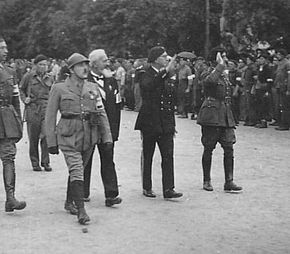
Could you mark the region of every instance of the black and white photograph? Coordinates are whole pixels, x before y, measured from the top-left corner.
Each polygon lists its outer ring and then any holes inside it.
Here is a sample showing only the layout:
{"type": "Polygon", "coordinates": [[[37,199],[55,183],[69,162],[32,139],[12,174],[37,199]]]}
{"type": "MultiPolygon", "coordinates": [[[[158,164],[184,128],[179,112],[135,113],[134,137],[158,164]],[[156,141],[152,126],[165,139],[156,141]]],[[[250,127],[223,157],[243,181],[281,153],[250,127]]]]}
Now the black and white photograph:
{"type": "Polygon", "coordinates": [[[0,182],[0,254],[213,254],[290,254],[290,6],[290,0],[0,0],[0,171],[3,175],[0,182]]]}

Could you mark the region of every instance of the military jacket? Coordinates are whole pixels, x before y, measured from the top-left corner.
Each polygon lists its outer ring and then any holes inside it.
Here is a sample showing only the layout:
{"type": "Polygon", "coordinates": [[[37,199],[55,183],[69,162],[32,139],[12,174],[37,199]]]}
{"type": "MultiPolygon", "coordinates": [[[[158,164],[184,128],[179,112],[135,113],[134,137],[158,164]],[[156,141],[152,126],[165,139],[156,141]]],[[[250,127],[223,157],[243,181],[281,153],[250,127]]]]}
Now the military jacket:
{"type": "Polygon", "coordinates": [[[140,84],[142,101],[142,105],[137,118],[135,126],[135,130],[141,130],[141,131],[153,134],[160,134],[169,133],[174,134],[175,130],[175,125],[174,108],[176,104],[176,91],[175,87],[174,80],[169,77],[165,70],[161,71],[157,73],[151,66],[145,72],[142,77],[140,84]]]}
{"type": "Polygon", "coordinates": [[[278,62],[274,83],[274,87],[276,88],[280,88],[282,92],[285,92],[286,90],[290,91],[290,77],[289,79],[290,71],[290,61],[285,58],[278,62]]]}
{"type": "Polygon", "coordinates": [[[266,91],[270,91],[270,83],[272,80],[271,70],[268,64],[266,64],[258,67],[257,74],[257,81],[255,87],[257,89],[261,89],[266,91]]]}
{"type": "Polygon", "coordinates": [[[231,84],[227,84],[224,78],[222,78],[222,73],[224,69],[224,66],[219,64],[212,72],[204,74],[204,91],[205,99],[202,105],[197,118],[197,123],[203,126],[229,127],[235,127],[235,123],[231,108],[231,84]]]}
{"type": "Polygon", "coordinates": [[[45,74],[43,78],[39,77],[35,70],[33,70],[30,72],[25,74],[22,79],[20,83],[20,96],[22,101],[24,102],[27,97],[30,97],[31,101],[32,102],[27,105],[26,104],[27,112],[27,121],[29,121],[32,116],[31,115],[31,114],[38,113],[44,118],[48,100],[49,92],[53,83],[53,78],[49,74],[45,74]]]}
{"type": "Polygon", "coordinates": [[[85,151],[91,147],[98,143],[103,143],[112,142],[112,138],[108,119],[102,103],[102,99],[98,88],[96,84],[86,81],[84,83],[82,89],[78,88],[76,84],[69,78],[67,78],[64,83],[60,83],[54,84],[50,92],[45,120],[46,131],[48,147],[58,146],[62,149],[66,149],[80,151],[85,151]],[[57,125],[56,124],[58,110],[61,114],[61,118],[57,125]],[[97,116],[93,124],[91,116],[97,116]]]}
{"type": "Polygon", "coordinates": [[[16,139],[16,141],[20,140],[22,136],[22,130],[21,115],[19,99],[19,93],[18,86],[15,81],[13,69],[0,63],[0,139],[11,138],[16,139]]]}

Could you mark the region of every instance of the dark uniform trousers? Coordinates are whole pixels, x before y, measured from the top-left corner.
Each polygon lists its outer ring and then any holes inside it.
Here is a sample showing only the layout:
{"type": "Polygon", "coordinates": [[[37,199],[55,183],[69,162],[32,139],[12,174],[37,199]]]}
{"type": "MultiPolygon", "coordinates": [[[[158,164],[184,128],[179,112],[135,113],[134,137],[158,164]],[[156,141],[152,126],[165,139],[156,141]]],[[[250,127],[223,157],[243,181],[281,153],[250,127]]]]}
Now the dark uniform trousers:
{"type": "Polygon", "coordinates": [[[31,162],[33,167],[38,167],[39,165],[39,151],[38,147],[39,145],[39,141],[40,139],[41,157],[41,164],[42,166],[47,165],[50,163],[48,149],[45,134],[45,123],[44,118],[45,118],[44,114],[41,109],[42,105],[38,105],[34,103],[33,103],[26,107],[27,119],[27,129],[29,140],[29,153],[31,162]]]}
{"type": "Polygon", "coordinates": [[[236,141],[235,135],[234,128],[219,127],[209,126],[202,126],[202,136],[201,141],[204,147],[204,153],[203,151],[202,161],[204,177],[204,181],[211,181],[210,175],[210,171],[212,159],[212,153],[215,148],[217,143],[220,143],[224,151],[224,162],[225,178],[225,182],[233,181],[233,163],[234,159],[233,150],[233,145],[236,141]]]}
{"type": "MultiPolygon", "coordinates": [[[[114,142],[113,145],[110,149],[106,149],[105,145],[101,143],[97,145],[100,157],[101,167],[101,176],[104,187],[105,198],[113,198],[118,196],[119,195],[117,179],[114,160],[114,142]]],[[[84,197],[89,197],[90,195],[90,186],[91,172],[93,156],[92,156],[95,148],[93,148],[92,153],[89,159],[84,168],[84,197]]]]}
{"type": "Polygon", "coordinates": [[[152,190],[152,177],[151,179],[152,171],[152,161],[155,149],[156,143],[157,143],[160,151],[162,162],[161,161],[162,176],[163,192],[168,189],[174,189],[174,164],[173,153],[174,147],[173,134],[169,133],[158,135],[154,135],[145,132],[141,132],[142,144],[141,164],[142,182],[144,190],[152,190]]]}

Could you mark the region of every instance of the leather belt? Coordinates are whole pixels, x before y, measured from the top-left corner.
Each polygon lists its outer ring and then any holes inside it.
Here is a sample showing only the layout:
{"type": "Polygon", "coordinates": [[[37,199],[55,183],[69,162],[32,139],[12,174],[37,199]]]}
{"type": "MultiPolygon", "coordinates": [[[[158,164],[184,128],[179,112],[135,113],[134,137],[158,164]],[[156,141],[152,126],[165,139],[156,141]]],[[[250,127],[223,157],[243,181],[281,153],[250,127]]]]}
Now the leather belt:
{"type": "Polygon", "coordinates": [[[63,115],[62,113],[61,118],[66,119],[74,119],[86,121],[90,119],[90,114],[75,114],[63,115]]]}

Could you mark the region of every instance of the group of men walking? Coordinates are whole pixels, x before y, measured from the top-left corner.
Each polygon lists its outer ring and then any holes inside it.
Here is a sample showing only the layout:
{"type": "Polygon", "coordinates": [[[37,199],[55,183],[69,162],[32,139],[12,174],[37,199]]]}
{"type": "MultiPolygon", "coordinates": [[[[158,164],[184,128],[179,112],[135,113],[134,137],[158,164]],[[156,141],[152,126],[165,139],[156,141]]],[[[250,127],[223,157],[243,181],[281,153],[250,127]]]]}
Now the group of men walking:
{"type": "MultiPolygon", "coordinates": [[[[39,54],[34,60],[35,68],[23,77],[20,83],[20,96],[25,106],[25,115],[29,139],[29,153],[33,171],[40,171],[42,166],[45,171],[52,171],[49,160],[49,154],[58,154],[60,149],[63,154],[69,171],[65,209],[72,214],[77,215],[80,224],[86,224],[90,219],[86,212],[84,202],[90,201],[90,181],[93,156],[96,144],[100,156],[102,181],[104,185],[105,205],[109,207],[122,203],[119,193],[114,160],[114,144],[119,138],[121,106],[122,99],[118,83],[107,68],[109,62],[106,52],[102,49],[98,49],[91,52],[88,58],[78,53],[72,54],[67,61],[69,73],[67,78],[62,82],[54,83],[47,71],[47,57],[39,54]],[[41,146],[41,157],[40,162],[38,149],[39,141],[41,146]],[[60,119],[57,123],[57,113],[61,115],[60,119]]],[[[174,176],[174,151],[176,92],[176,55],[169,60],[165,48],[158,46],[151,49],[148,56],[149,67],[142,70],[142,76],[140,80],[140,88],[142,101],[134,129],[141,131],[142,146],[141,167],[143,196],[150,198],[156,198],[152,182],[152,162],[156,144],[158,145],[161,155],[161,160],[163,195],[165,199],[179,198],[184,195],[180,192],[175,191],[174,176]]],[[[212,191],[211,174],[212,153],[219,142],[224,150],[224,167],[225,179],[224,190],[228,192],[241,192],[242,188],[234,183],[233,178],[234,164],[235,122],[232,110],[232,90],[225,71],[227,59],[223,52],[215,52],[214,66],[202,74],[204,99],[197,118],[197,123],[201,125],[202,136],[201,140],[204,147],[202,159],[203,177],[203,190],[212,191]]],[[[9,68],[4,65],[7,55],[7,46],[3,38],[0,38],[1,81],[0,98],[0,153],[3,164],[3,170],[5,189],[7,194],[6,211],[20,210],[25,208],[26,202],[15,200],[15,168],[14,163],[16,151],[15,143],[22,138],[22,126],[19,99],[18,85],[14,80],[9,68]]]]}

